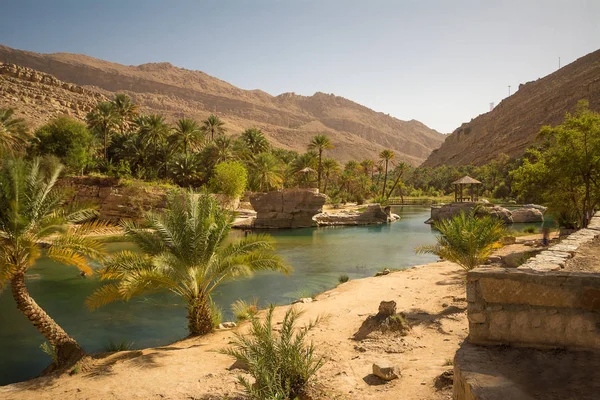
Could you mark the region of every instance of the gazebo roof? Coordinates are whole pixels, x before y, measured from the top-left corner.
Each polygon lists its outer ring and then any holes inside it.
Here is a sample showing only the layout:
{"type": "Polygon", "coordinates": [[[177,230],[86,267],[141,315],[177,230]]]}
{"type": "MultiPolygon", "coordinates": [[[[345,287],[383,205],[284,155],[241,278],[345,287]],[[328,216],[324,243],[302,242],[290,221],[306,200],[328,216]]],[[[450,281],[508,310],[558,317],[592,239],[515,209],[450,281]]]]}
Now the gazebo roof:
{"type": "Polygon", "coordinates": [[[483,183],[469,176],[465,176],[453,182],[452,184],[456,185],[459,184],[481,184],[483,183]]]}

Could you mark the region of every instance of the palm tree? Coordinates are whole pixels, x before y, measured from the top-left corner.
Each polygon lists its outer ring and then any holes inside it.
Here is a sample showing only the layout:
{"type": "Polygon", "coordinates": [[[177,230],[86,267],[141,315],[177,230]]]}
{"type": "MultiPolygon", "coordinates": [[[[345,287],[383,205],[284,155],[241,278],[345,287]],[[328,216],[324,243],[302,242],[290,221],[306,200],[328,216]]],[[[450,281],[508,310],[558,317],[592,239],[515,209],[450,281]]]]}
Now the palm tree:
{"type": "Polygon", "coordinates": [[[328,136],[324,135],[315,135],[312,139],[308,146],[308,150],[318,150],[318,158],[317,181],[318,189],[321,189],[322,163],[322,154],[325,149],[332,149],[333,146],[328,136]]]}
{"type": "Polygon", "coordinates": [[[506,233],[506,227],[502,221],[488,215],[476,216],[474,210],[467,214],[463,212],[450,219],[437,221],[432,225],[442,234],[437,239],[437,244],[433,245],[421,246],[416,249],[417,253],[425,253],[434,254],[444,259],[457,263],[464,269],[468,271],[484,263],[491,252],[493,244],[502,238],[506,233]]]}
{"type": "Polygon", "coordinates": [[[103,102],[99,102],[94,109],[94,110],[87,114],[86,119],[89,128],[103,138],[104,146],[104,156],[105,160],[108,160],[107,153],[110,137],[113,131],[118,125],[118,118],[113,103],[107,101],[103,102]]]}
{"type": "Polygon", "coordinates": [[[387,181],[388,171],[388,167],[389,161],[393,159],[395,157],[395,153],[391,150],[386,149],[382,151],[379,155],[380,160],[385,163],[385,170],[384,181],[382,191],[382,195],[380,196],[384,197],[385,196],[385,192],[387,181]]]}
{"type": "Polygon", "coordinates": [[[298,177],[298,182],[301,186],[303,184],[307,186],[312,183],[312,178],[311,178],[316,171],[315,169],[317,166],[317,154],[313,151],[309,151],[303,154],[302,154],[295,158],[290,167],[292,173],[298,177]]]}
{"type": "Polygon", "coordinates": [[[329,181],[332,175],[336,173],[340,170],[340,166],[338,162],[334,159],[330,158],[325,158],[322,162],[323,171],[324,175],[324,187],[323,192],[326,194],[329,181]]]}
{"type": "Polygon", "coordinates": [[[210,140],[213,141],[215,140],[215,136],[219,136],[224,134],[226,132],[226,128],[224,128],[224,122],[217,116],[211,114],[207,119],[203,121],[203,128],[207,134],[210,134],[210,140]]]}
{"type": "Polygon", "coordinates": [[[281,187],[283,181],[282,172],[282,164],[276,157],[271,154],[266,152],[263,152],[258,154],[250,164],[251,177],[259,191],[268,190],[281,187]]]}
{"type": "Polygon", "coordinates": [[[196,151],[204,140],[204,133],[201,127],[192,119],[183,118],[177,121],[174,131],[171,137],[172,144],[177,148],[183,148],[184,153],[187,155],[190,148],[196,151]]]}
{"type": "Polygon", "coordinates": [[[87,303],[91,309],[119,300],[126,301],[135,296],[162,291],[174,293],[186,301],[189,332],[193,335],[202,335],[213,331],[211,308],[213,290],[228,279],[251,275],[254,271],[269,270],[289,272],[290,268],[274,252],[272,239],[265,235],[251,235],[239,241],[228,241],[228,234],[231,228],[232,218],[231,214],[219,208],[215,199],[208,193],[196,194],[191,191],[172,196],[164,213],[159,214],[147,213],[145,226],[129,222],[124,224],[125,232],[140,248],[141,253],[125,251],[109,256],[100,272],[101,279],[113,281],[100,288],[88,298],[87,303]]]}
{"type": "Polygon", "coordinates": [[[85,354],[76,341],[43,310],[30,295],[26,286],[25,275],[41,256],[43,246],[46,256],[60,263],[74,266],[86,274],[93,272],[87,259],[101,259],[104,253],[103,245],[95,239],[85,236],[95,230],[105,228],[105,224],[94,222],[87,222],[80,225],[68,225],[88,221],[97,214],[91,209],[78,208],[71,204],[67,208],[66,193],[54,186],[63,167],[41,168],[38,158],[30,163],[20,160],[8,160],[0,171],[0,179],[3,189],[0,193],[0,290],[9,283],[17,307],[34,326],[46,339],[57,353],[56,366],[61,367],[72,365],[85,354]]]}
{"type": "Polygon", "coordinates": [[[211,145],[207,149],[209,154],[208,157],[213,165],[221,162],[230,161],[234,159],[234,143],[230,137],[226,136],[218,136],[211,145]]]}
{"type": "Polygon", "coordinates": [[[117,117],[117,123],[119,127],[121,135],[123,134],[132,126],[134,121],[138,114],[138,106],[132,102],[130,97],[124,93],[116,94],[112,102],[115,113],[117,117]]]}
{"type": "Polygon", "coordinates": [[[10,108],[6,109],[0,109],[0,155],[8,153],[11,154],[22,150],[25,148],[30,137],[25,121],[21,118],[13,118],[14,110],[10,108]]]}
{"type": "Polygon", "coordinates": [[[249,128],[242,133],[241,138],[250,154],[252,156],[269,150],[269,143],[260,129],[256,128],[249,128]]]}
{"type": "Polygon", "coordinates": [[[146,151],[151,149],[158,154],[162,153],[165,177],[167,174],[169,150],[166,145],[165,145],[171,131],[170,127],[165,121],[164,116],[157,114],[152,114],[150,115],[142,116],[137,119],[136,124],[138,128],[138,135],[146,151]]]}
{"type": "Polygon", "coordinates": [[[371,183],[373,180],[374,168],[375,164],[373,160],[368,159],[364,159],[366,160],[361,161],[360,165],[365,175],[368,176],[370,175],[371,179],[371,183]]]}

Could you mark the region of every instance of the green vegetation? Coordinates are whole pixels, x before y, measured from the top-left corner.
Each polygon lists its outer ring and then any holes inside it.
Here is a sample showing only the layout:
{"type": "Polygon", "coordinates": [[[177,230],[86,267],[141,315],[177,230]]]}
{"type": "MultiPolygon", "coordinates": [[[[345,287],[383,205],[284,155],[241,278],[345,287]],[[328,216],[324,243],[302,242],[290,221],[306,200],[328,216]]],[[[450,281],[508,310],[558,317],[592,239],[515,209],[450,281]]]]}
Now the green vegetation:
{"type": "Polygon", "coordinates": [[[259,310],[258,305],[258,298],[254,298],[249,302],[240,299],[235,302],[231,305],[231,309],[237,321],[243,321],[247,320],[251,318],[257,314],[259,310]]]}
{"type": "Polygon", "coordinates": [[[534,234],[538,231],[537,230],[535,227],[531,226],[524,228],[523,231],[525,233],[534,234]]]}
{"type": "Polygon", "coordinates": [[[54,185],[61,171],[61,166],[42,167],[38,159],[31,162],[8,159],[0,170],[0,253],[0,291],[9,284],[17,307],[44,337],[55,350],[57,366],[61,367],[72,364],[85,354],[76,341],[63,330],[32,298],[26,286],[25,275],[40,257],[44,246],[46,256],[60,263],[74,266],[86,274],[93,274],[88,259],[101,259],[104,254],[104,247],[99,241],[85,235],[106,226],[100,222],[87,222],[96,216],[94,210],[72,204],[66,204],[65,193],[54,185]],[[83,223],[80,225],[67,225],[70,223],[83,223]]]}
{"type": "Polygon", "coordinates": [[[0,154],[14,154],[23,150],[27,145],[30,136],[26,124],[22,118],[13,118],[14,113],[14,109],[0,109],[0,154]]]}
{"type": "Polygon", "coordinates": [[[483,264],[492,251],[494,243],[500,240],[507,232],[503,222],[490,216],[475,216],[474,211],[468,214],[462,213],[450,219],[438,221],[432,225],[442,234],[437,239],[437,244],[421,246],[416,249],[417,253],[425,253],[434,254],[444,259],[458,264],[467,271],[483,264]]]}
{"type": "Polygon", "coordinates": [[[238,198],[243,193],[246,188],[247,182],[247,171],[242,163],[235,161],[226,161],[220,163],[215,166],[213,178],[211,180],[211,187],[215,192],[224,194],[231,198],[238,198]]]}
{"type": "Polygon", "coordinates": [[[187,304],[189,334],[201,335],[211,332],[217,320],[211,296],[212,291],[226,280],[251,275],[254,271],[273,270],[287,273],[291,270],[274,251],[272,238],[266,235],[252,235],[237,241],[226,241],[231,225],[232,215],[219,207],[215,199],[205,192],[199,194],[189,191],[185,194],[173,195],[169,198],[167,208],[163,214],[147,213],[144,227],[129,221],[123,224],[126,234],[140,248],[141,253],[124,251],[106,257],[103,268],[99,270],[101,280],[110,281],[91,295],[86,302],[91,309],[116,301],[127,301],[136,296],[161,291],[167,291],[181,297],[187,304]]]}
{"type": "Polygon", "coordinates": [[[318,159],[317,182],[317,187],[320,191],[321,187],[321,179],[323,171],[322,156],[324,150],[334,148],[329,138],[325,135],[315,135],[312,139],[308,146],[308,150],[316,150],[318,153],[318,159]]]}
{"type": "Polygon", "coordinates": [[[51,358],[53,363],[57,363],[58,359],[56,350],[54,346],[45,341],[39,346],[41,350],[51,358]]]}
{"type": "Polygon", "coordinates": [[[129,341],[123,340],[119,342],[116,342],[112,340],[109,340],[104,349],[107,352],[115,352],[132,350],[133,348],[134,343],[129,341]]]}
{"type": "Polygon", "coordinates": [[[316,356],[314,344],[305,344],[308,331],[316,326],[319,321],[314,321],[303,327],[297,329],[297,322],[302,313],[293,308],[288,310],[281,325],[280,334],[274,333],[273,318],[274,307],[270,307],[265,320],[261,322],[257,317],[253,316],[251,320],[251,329],[248,335],[236,334],[232,347],[221,351],[233,357],[247,367],[251,376],[255,379],[255,384],[240,375],[238,379],[251,399],[259,400],[266,399],[294,399],[300,397],[306,390],[309,383],[317,372],[324,364],[324,358],[316,356]]]}
{"type": "Polygon", "coordinates": [[[555,127],[544,126],[539,134],[545,141],[542,145],[529,150],[525,157],[522,165],[510,174],[515,182],[514,186],[522,199],[547,202],[561,225],[570,228],[586,228],[600,201],[600,113],[590,111],[587,102],[581,101],[574,114],[567,114],[564,123],[555,127]]]}
{"type": "Polygon", "coordinates": [[[338,279],[338,282],[341,284],[349,281],[349,276],[345,274],[341,275],[340,275],[338,279]]]}

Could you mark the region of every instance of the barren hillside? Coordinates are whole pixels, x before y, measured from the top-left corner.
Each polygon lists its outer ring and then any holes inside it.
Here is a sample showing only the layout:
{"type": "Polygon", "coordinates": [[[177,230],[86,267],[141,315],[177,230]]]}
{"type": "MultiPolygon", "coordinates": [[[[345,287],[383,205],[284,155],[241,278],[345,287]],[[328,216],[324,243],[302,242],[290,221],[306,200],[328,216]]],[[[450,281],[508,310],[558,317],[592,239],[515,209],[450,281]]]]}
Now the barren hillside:
{"type": "Polygon", "coordinates": [[[572,112],[580,99],[587,99],[592,110],[600,111],[600,50],[597,50],[543,78],[520,85],[517,92],[504,100],[491,111],[463,124],[450,135],[446,139],[442,146],[430,155],[424,166],[434,167],[442,165],[463,165],[472,163],[478,165],[491,161],[501,153],[514,157],[522,155],[527,147],[535,142],[537,134],[542,126],[560,124],[563,120],[566,112],[572,112]]]}
{"type": "Polygon", "coordinates": [[[415,120],[402,121],[385,114],[379,113],[346,99],[332,94],[316,93],[310,97],[287,93],[274,96],[259,90],[244,90],[199,71],[192,71],[176,67],[168,63],[154,63],[135,66],[126,66],[81,55],[61,53],[41,54],[0,46],[0,88],[0,107],[12,107],[35,126],[58,114],[67,113],[79,119],[83,119],[91,104],[104,97],[110,97],[116,92],[126,92],[140,105],[143,112],[161,112],[173,120],[184,116],[202,119],[215,111],[226,123],[230,133],[237,134],[249,127],[259,126],[276,146],[305,152],[309,139],[316,134],[328,134],[336,147],[330,153],[341,160],[370,158],[377,159],[377,155],[384,147],[394,150],[400,159],[416,165],[424,161],[430,153],[442,143],[444,136],[415,120]]]}

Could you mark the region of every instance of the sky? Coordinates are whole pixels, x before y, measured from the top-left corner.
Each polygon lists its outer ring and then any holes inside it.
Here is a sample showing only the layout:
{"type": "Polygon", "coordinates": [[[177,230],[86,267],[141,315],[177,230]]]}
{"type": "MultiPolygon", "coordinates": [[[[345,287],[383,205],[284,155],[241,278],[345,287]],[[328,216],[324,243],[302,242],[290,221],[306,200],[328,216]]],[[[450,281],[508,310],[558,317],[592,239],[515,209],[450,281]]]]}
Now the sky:
{"type": "Polygon", "coordinates": [[[520,84],[540,78],[556,70],[560,59],[563,66],[600,48],[600,0],[362,0],[52,0],[0,0],[0,43],[15,48],[44,53],[60,52],[79,53],[127,65],[166,61],[183,68],[202,71],[244,89],[261,89],[273,95],[289,92],[310,96],[318,91],[342,96],[376,110],[404,120],[416,119],[443,133],[448,133],[480,114],[489,111],[490,103],[497,104],[520,84]]]}

